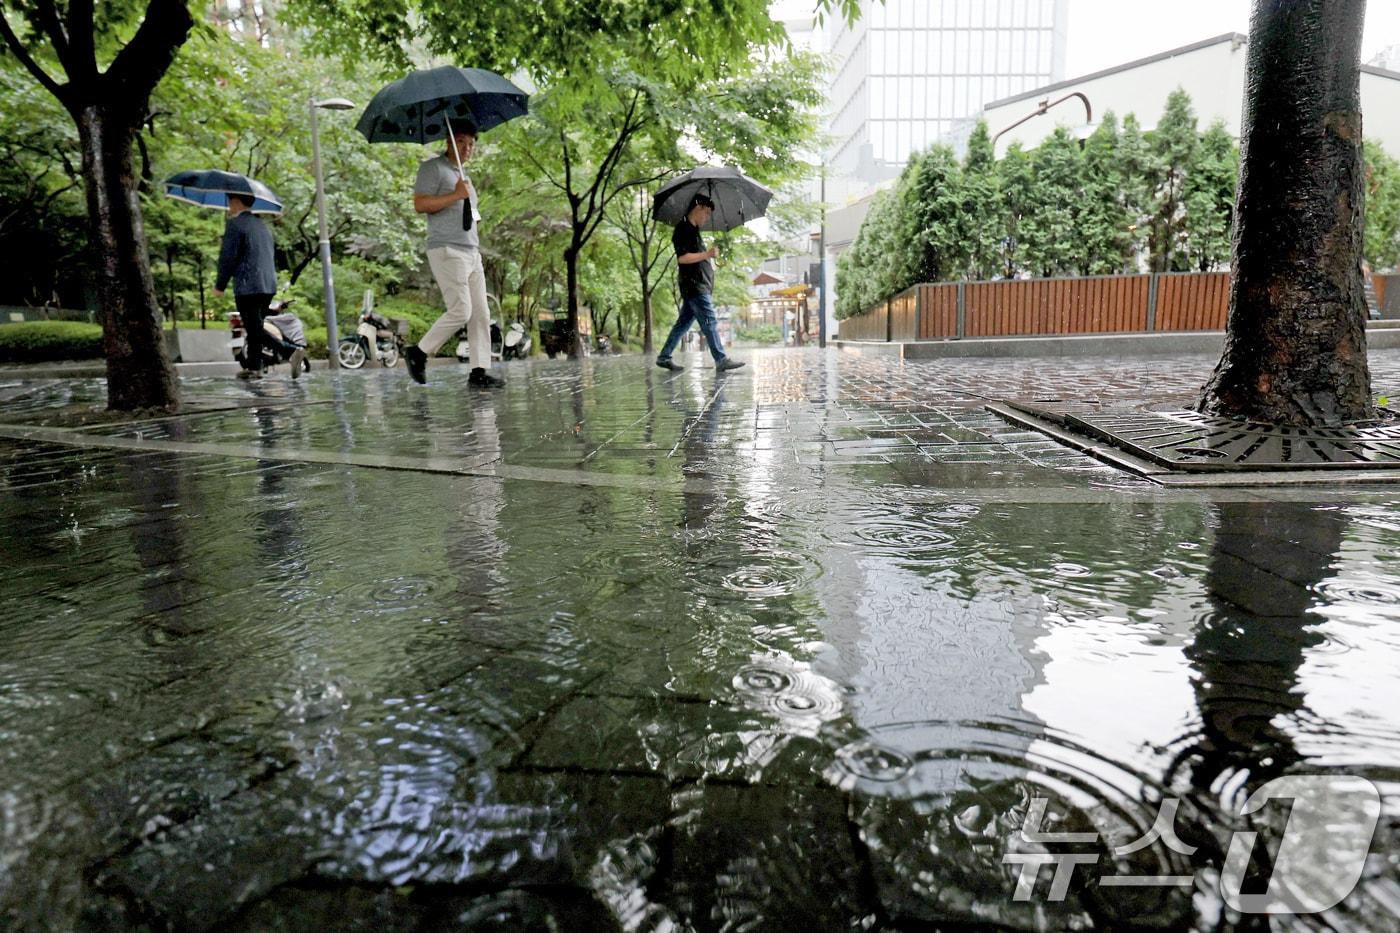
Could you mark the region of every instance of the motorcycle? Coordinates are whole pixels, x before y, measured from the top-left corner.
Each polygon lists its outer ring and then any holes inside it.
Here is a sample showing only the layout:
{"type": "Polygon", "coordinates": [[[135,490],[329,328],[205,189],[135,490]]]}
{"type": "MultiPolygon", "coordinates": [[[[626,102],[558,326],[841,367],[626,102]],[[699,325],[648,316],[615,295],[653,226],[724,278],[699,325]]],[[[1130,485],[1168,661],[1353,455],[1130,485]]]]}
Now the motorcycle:
{"type": "MultiPolygon", "coordinates": [[[[491,360],[499,360],[503,358],[503,345],[502,332],[497,320],[500,315],[501,309],[499,300],[492,294],[487,293],[487,310],[493,314],[490,320],[491,360]]],[[[469,343],[468,326],[464,324],[457,333],[458,340],[455,355],[459,362],[465,363],[469,361],[470,344],[469,343]]]]}
{"type": "Polygon", "coordinates": [[[367,309],[362,313],[355,333],[341,338],[338,349],[338,357],[341,368],[360,369],[370,357],[375,358],[384,368],[393,368],[397,363],[404,349],[404,338],[408,335],[409,322],[402,319],[389,319],[367,309]]]}
{"type": "MultiPolygon", "coordinates": [[[[491,344],[490,359],[500,361],[503,357],[503,346],[502,333],[498,323],[493,319],[490,323],[490,334],[491,344]]],[[[470,352],[470,345],[468,335],[468,329],[465,324],[458,332],[458,342],[455,351],[455,355],[459,362],[464,363],[469,362],[470,352]]]]}
{"type": "MultiPolygon", "coordinates": [[[[261,342],[262,368],[289,361],[298,350],[302,351],[300,360],[303,372],[310,372],[311,364],[306,354],[307,344],[303,325],[299,317],[287,310],[295,299],[272,301],[263,320],[264,337],[261,342]]],[[[245,370],[249,368],[245,362],[246,334],[241,314],[237,312],[231,312],[226,315],[230,332],[230,347],[233,357],[245,370]]]]}
{"type": "Polygon", "coordinates": [[[532,346],[532,341],[523,324],[517,321],[512,323],[505,334],[502,346],[502,356],[503,360],[516,359],[523,359],[529,356],[532,346]]]}

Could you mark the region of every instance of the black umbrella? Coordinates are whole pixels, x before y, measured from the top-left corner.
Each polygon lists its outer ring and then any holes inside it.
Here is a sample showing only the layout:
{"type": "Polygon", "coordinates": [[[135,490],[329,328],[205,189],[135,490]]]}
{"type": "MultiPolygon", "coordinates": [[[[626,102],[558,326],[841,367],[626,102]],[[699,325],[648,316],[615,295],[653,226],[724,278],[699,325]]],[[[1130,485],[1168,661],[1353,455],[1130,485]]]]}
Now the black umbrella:
{"type": "Polygon", "coordinates": [[[283,211],[283,205],[277,195],[266,185],[245,175],[217,170],[191,170],[177,173],[164,181],[164,188],[167,196],[200,206],[221,209],[228,208],[228,194],[246,195],[253,199],[252,212],[280,215],[283,211]]]}
{"type": "Polygon", "coordinates": [[[450,126],[461,127],[470,121],[481,133],[527,112],[528,94],[496,73],[481,69],[444,66],[412,73],[382,88],[374,97],[355,126],[371,142],[409,142],[428,144],[448,139],[450,126]]]}
{"type": "Polygon", "coordinates": [[[695,194],[705,194],[715,203],[715,210],[703,230],[728,231],[764,215],[774,193],[733,167],[699,167],[666,184],[655,194],[653,216],[661,222],[676,226],[685,218],[695,194]]]}

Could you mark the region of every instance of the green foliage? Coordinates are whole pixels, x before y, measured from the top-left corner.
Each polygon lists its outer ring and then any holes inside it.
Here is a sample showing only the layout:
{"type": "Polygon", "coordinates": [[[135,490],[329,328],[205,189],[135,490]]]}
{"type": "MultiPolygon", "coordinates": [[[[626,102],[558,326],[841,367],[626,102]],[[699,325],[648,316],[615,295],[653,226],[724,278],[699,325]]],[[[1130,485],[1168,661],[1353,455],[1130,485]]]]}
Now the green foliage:
{"type": "Polygon", "coordinates": [[[1135,115],[1130,112],[1124,119],[1118,147],[1118,159],[1122,175],[1122,180],[1118,201],[1125,220],[1129,220],[1127,249],[1131,262],[1130,271],[1136,271],[1138,256],[1146,251],[1150,226],[1148,218],[1152,211],[1157,176],[1159,172],[1157,158],[1135,115]]]}
{"type": "Polygon", "coordinates": [[[782,330],[778,325],[766,324],[759,324],[746,328],[739,328],[736,332],[736,341],[767,345],[782,343],[782,330]]]}
{"type": "Polygon", "coordinates": [[[5,260],[6,274],[0,278],[0,304],[53,304],[77,308],[85,305],[83,285],[92,278],[87,252],[87,216],[80,172],[81,160],[75,126],[60,104],[8,55],[0,55],[0,254],[5,260]]]}
{"type": "Polygon", "coordinates": [[[962,205],[960,212],[963,239],[967,253],[967,278],[974,281],[993,279],[999,273],[1001,239],[999,227],[1001,194],[994,152],[987,123],[979,121],[969,139],[968,150],[963,164],[961,194],[962,205]]]}
{"type": "Polygon", "coordinates": [[[103,353],[102,327],[98,324],[66,321],[37,321],[0,325],[0,363],[31,363],[75,359],[91,359],[101,357],[103,353]]]}
{"type": "Polygon", "coordinates": [[[1012,144],[1003,158],[997,165],[998,188],[1000,193],[1001,223],[1001,252],[1000,259],[1001,275],[1011,279],[1028,268],[1025,228],[1028,219],[1039,207],[1039,190],[1032,158],[1017,144],[1012,144]]]}
{"type": "MultiPolygon", "coordinates": [[[[411,66],[410,51],[423,47],[431,54],[509,74],[522,69],[543,85],[558,77],[595,73],[637,49],[649,49],[660,71],[670,76],[700,72],[706,77],[719,77],[747,59],[752,45],[765,45],[783,40],[782,26],[769,16],[768,0],[711,0],[701,6],[669,0],[546,0],[502,6],[498,4],[465,4],[452,0],[289,0],[286,8],[291,22],[313,31],[318,49],[354,60],[378,60],[403,70],[411,66]]],[[[815,9],[854,17],[859,9],[858,0],[815,0],[815,9]]]]}
{"type": "Polygon", "coordinates": [[[1032,196],[1036,209],[1025,214],[1020,225],[1020,239],[1023,245],[1025,263],[1036,274],[1043,276],[1075,275],[1082,271],[1082,245],[1078,233],[1083,167],[1078,143],[1061,126],[1031,155],[1032,196]]]}
{"type": "MultiPolygon", "coordinates": [[[[877,196],[853,244],[837,258],[837,318],[859,314],[919,282],[1045,276],[1106,275],[1136,272],[1145,251],[1155,267],[1213,269],[1228,261],[1238,153],[1226,129],[1218,124],[1198,133],[1189,98],[1179,90],[1171,95],[1158,130],[1146,137],[1131,113],[1121,123],[1111,111],[1082,144],[1065,128],[1058,128],[1030,153],[1013,143],[998,163],[985,124],[975,127],[961,165],[941,146],[914,155],[892,191],[877,196]]],[[[1381,243],[1390,244],[1389,265],[1400,252],[1400,165],[1383,162],[1378,154],[1373,171],[1377,196],[1376,256],[1382,256],[1381,243]]]]}
{"type": "Polygon", "coordinates": [[[1395,270],[1400,264],[1400,163],[1390,156],[1376,143],[1368,141],[1364,143],[1367,178],[1367,189],[1365,213],[1366,220],[1364,246],[1364,256],[1374,272],[1395,270]]]}
{"type": "Polygon", "coordinates": [[[1082,271],[1090,275],[1109,275],[1123,273],[1135,259],[1132,229],[1140,218],[1128,209],[1122,195],[1127,182],[1121,156],[1122,144],[1116,117],[1111,111],[1105,114],[1100,125],[1086,141],[1083,152],[1083,183],[1077,227],[1082,271]]]}
{"type": "Polygon", "coordinates": [[[951,149],[936,145],[912,159],[897,190],[897,260],[887,286],[897,292],[920,282],[937,281],[955,276],[966,268],[969,253],[964,233],[961,169],[951,149]]]}
{"type": "Polygon", "coordinates": [[[862,312],[872,305],[898,291],[897,271],[902,258],[897,248],[898,234],[895,223],[900,203],[898,189],[878,192],[854,242],[837,260],[837,291],[835,309],[839,320],[862,312]]]}
{"type": "Polygon", "coordinates": [[[1195,170],[1200,144],[1196,118],[1189,97],[1183,89],[1179,88],[1169,95],[1163,116],[1149,138],[1158,170],[1153,207],[1149,222],[1150,267],[1155,272],[1186,271],[1191,267],[1186,242],[1186,185],[1188,176],[1195,170]]]}
{"type": "Polygon", "coordinates": [[[1229,263],[1231,255],[1231,235],[1238,169],[1238,154],[1234,142],[1222,122],[1217,121],[1200,137],[1196,159],[1187,175],[1184,186],[1185,232],[1183,247],[1193,269],[1204,272],[1229,263]]]}

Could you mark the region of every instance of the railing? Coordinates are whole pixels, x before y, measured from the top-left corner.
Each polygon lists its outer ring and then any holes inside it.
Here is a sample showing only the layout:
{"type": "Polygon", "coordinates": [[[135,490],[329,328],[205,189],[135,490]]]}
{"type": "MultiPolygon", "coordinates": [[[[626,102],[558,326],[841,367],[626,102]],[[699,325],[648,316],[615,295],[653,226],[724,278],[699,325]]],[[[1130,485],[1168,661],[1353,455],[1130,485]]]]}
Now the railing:
{"type": "MultiPolygon", "coordinates": [[[[1228,311],[1230,276],[1226,273],[1174,273],[917,285],[839,324],[840,339],[863,341],[898,341],[1071,334],[1156,333],[1224,330],[1228,311]]],[[[1400,317],[1400,275],[1375,275],[1373,282],[1384,317],[1400,317]],[[1389,305],[1396,305],[1394,314],[1387,307],[1387,291],[1391,292],[1389,305]]]]}

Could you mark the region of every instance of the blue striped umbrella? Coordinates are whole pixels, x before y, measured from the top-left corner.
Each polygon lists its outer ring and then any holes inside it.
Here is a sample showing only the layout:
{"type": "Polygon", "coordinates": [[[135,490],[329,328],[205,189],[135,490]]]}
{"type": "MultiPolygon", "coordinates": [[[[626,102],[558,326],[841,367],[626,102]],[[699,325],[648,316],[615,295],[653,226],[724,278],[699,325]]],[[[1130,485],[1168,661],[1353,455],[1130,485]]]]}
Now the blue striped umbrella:
{"type": "Polygon", "coordinates": [[[229,194],[242,194],[253,197],[252,212],[257,213],[280,215],[284,209],[282,202],[268,186],[244,175],[217,170],[193,170],[180,172],[168,178],[164,183],[166,196],[200,206],[218,209],[227,209],[229,194]]]}

